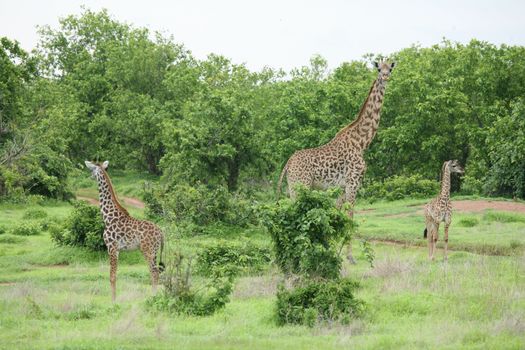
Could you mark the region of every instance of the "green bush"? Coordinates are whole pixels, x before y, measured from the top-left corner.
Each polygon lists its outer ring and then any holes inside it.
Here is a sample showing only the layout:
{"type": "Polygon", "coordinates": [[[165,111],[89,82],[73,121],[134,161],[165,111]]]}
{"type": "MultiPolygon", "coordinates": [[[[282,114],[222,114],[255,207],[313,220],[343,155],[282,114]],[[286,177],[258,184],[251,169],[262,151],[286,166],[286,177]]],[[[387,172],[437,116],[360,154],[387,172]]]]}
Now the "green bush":
{"type": "Polygon", "coordinates": [[[506,212],[496,211],[490,211],[486,213],[485,213],[483,217],[484,220],[491,222],[500,222],[504,223],[521,222],[525,222],[525,216],[519,214],[506,212]]]}
{"type": "Polygon", "coordinates": [[[458,222],[458,226],[465,227],[473,227],[478,225],[479,224],[479,220],[477,218],[473,217],[463,217],[465,218],[461,218],[458,222]]]}
{"type": "Polygon", "coordinates": [[[88,248],[92,250],[101,250],[105,249],[105,244],[103,240],[104,224],[99,208],[82,201],[74,202],[74,209],[66,219],[64,225],[50,225],[49,229],[52,238],[54,242],[60,245],[68,245],[88,248]]]}
{"type": "Polygon", "coordinates": [[[466,175],[462,177],[461,186],[461,194],[468,195],[479,195],[483,193],[483,181],[480,180],[472,176],[466,175]]]}
{"type": "Polygon", "coordinates": [[[373,201],[378,200],[386,200],[390,201],[408,198],[423,198],[432,196],[438,193],[439,189],[439,183],[428,179],[423,179],[421,175],[416,174],[411,176],[396,176],[389,178],[382,182],[374,182],[365,186],[360,192],[362,193],[363,197],[373,201]]]}
{"type": "Polygon", "coordinates": [[[250,244],[244,244],[220,243],[206,248],[198,254],[196,262],[196,272],[205,275],[209,275],[218,270],[233,267],[240,272],[260,272],[269,266],[271,262],[271,253],[270,249],[264,247],[260,247],[250,244]]]}
{"type": "Polygon", "coordinates": [[[344,211],[335,208],[335,198],[339,193],[331,192],[313,191],[303,187],[297,187],[297,199],[293,201],[287,199],[280,201],[277,205],[266,207],[263,221],[270,233],[273,241],[277,264],[286,275],[291,273],[306,275],[310,277],[327,278],[336,278],[340,275],[341,259],[338,253],[342,245],[350,240],[351,236],[352,222],[344,211]]]}
{"type": "Polygon", "coordinates": [[[358,283],[347,279],[338,279],[333,281],[313,282],[314,281],[307,282],[302,285],[291,290],[286,289],[280,284],[277,295],[277,320],[279,325],[290,324],[296,324],[307,325],[311,327],[318,323],[325,322],[335,322],[347,323],[353,318],[357,317],[362,314],[364,307],[364,303],[355,297],[354,292],[359,287],[358,283]]]}
{"type": "Polygon", "coordinates": [[[186,260],[179,254],[175,254],[174,258],[166,262],[165,270],[161,276],[161,282],[165,288],[162,291],[148,300],[146,304],[151,308],[155,310],[172,313],[199,316],[204,316],[211,315],[225,306],[229,302],[229,298],[233,288],[233,274],[228,273],[232,271],[219,270],[215,270],[211,278],[205,283],[198,287],[192,287],[191,282],[191,259],[186,260]]]}
{"type": "Polygon", "coordinates": [[[21,236],[27,236],[38,235],[42,230],[42,228],[40,224],[36,222],[22,222],[17,226],[11,229],[10,232],[11,234],[21,236]]]}
{"type": "Polygon", "coordinates": [[[181,226],[189,228],[185,231],[199,231],[204,226],[220,222],[228,224],[233,224],[237,226],[244,226],[251,222],[255,222],[255,216],[253,211],[249,202],[236,197],[230,193],[225,187],[199,184],[194,186],[179,183],[167,189],[155,188],[150,188],[145,190],[144,198],[147,205],[147,213],[149,217],[160,216],[164,216],[169,220],[177,222],[181,226]]]}
{"type": "Polygon", "coordinates": [[[3,234],[7,232],[7,230],[5,226],[1,225],[0,226],[0,234],[3,234]]]}
{"type": "Polygon", "coordinates": [[[23,215],[23,219],[29,220],[42,219],[47,217],[48,215],[46,211],[42,209],[29,209],[25,211],[23,215]]]}

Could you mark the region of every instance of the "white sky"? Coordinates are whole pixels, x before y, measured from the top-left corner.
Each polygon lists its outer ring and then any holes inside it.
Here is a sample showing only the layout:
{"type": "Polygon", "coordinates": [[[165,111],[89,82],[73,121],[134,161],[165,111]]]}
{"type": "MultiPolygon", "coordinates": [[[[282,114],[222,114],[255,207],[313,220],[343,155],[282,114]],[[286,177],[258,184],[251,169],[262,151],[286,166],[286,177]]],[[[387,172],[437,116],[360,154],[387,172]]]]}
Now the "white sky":
{"type": "Polygon", "coordinates": [[[239,0],[151,0],[147,1],[119,0],[54,0],[48,1],[10,0],[0,0],[0,35],[18,40],[27,51],[34,48],[38,40],[36,26],[48,24],[57,29],[59,18],[71,14],[80,14],[82,4],[92,10],[107,9],[116,20],[172,35],[198,58],[205,58],[208,53],[222,54],[237,63],[246,63],[249,68],[258,70],[266,66],[289,69],[307,64],[312,55],[319,54],[327,59],[330,67],[335,67],[345,61],[361,58],[365,53],[377,53],[388,54],[414,44],[429,46],[440,42],[444,38],[465,43],[474,38],[497,44],[525,45],[525,0],[428,0],[391,1],[379,0],[372,1],[332,0],[269,0],[261,1],[239,0]]]}

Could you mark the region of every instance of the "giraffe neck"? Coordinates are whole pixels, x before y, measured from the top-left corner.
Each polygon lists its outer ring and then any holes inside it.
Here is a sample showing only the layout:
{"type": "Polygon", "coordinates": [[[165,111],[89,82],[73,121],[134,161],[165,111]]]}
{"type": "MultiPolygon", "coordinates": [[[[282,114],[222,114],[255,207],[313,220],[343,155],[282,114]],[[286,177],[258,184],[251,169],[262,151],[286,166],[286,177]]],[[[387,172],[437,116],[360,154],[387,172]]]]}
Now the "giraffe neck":
{"type": "Polygon", "coordinates": [[[126,209],[122,207],[115,195],[112,184],[107,173],[103,173],[102,170],[97,176],[97,180],[98,184],[99,192],[100,209],[103,217],[104,222],[106,223],[114,219],[129,215],[126,209]]]}
{"type": "Polygon", "coordinates": [[[386,84],[382,79],[376,79],[373,84],[356,120],[342,130],[336,137],[345,141],[346,144],[352,145],[352,147],[362,151],[366,150],[376,134],[379,124],[381,107],[382,107],[386,84]]]}
{"type": "Polygon", "coordinates": [[[448,166],[448,164],[444,164],[442,172],[441,189],[439,197],[443,200],[448,200],[450,197],[450,185],[451,187],[450,180],[450,170],[448,166]]]}

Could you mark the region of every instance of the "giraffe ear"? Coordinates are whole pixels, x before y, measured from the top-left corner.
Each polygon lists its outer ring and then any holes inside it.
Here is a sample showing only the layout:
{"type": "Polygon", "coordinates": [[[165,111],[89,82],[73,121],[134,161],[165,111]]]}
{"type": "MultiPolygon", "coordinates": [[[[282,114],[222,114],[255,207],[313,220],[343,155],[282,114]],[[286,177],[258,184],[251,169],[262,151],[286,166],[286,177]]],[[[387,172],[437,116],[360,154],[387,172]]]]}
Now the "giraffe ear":
{"type": "Polygon", "coordinates": [[[96,167],[96,165],[89,161],[85,161],[85,165],[91,170],[95,169],[96,167]]]}
{"type": "Polygon", "coordinates": [[[102,165],[103,169],[107,169],[109,164],[109,161],[105,160],[107,161],[104,161],[102,165]]]}
{"type": "Polygon", "coordinates": [[[379,65],[377,61],[374,61],[373,63],[374,67],[378,69],[379,67],[379,65]]]}
{"type": "Polygon", "coordinates": [[[391,64],[391,69],[394,68],[394,67],[396,64],[397,63],[393,62],[391,64]]]}

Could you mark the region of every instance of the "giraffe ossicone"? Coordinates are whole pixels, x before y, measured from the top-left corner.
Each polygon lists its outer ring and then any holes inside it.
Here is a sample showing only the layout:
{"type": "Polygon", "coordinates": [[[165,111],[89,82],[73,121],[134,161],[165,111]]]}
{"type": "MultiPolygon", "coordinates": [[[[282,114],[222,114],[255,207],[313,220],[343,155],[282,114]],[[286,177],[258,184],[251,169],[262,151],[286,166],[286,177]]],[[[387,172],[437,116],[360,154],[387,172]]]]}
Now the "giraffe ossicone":
{"type": "Polygon", "coordinates": [[[85,164],[91,171],[93,177],[97,180],[99,192],[100,208],[105,226],[103,238],[107,248],[110,259],[110,281],[112,293],[112,301],[116,300],[116,276],[119,251],[124,250],[129,250],[140,249],[148,263],[151,275],[153,289],[155,290],[159,279],[159,270],[163,269],[162,257],[162,253],[164,242],[164,236],[160,228],[153,223],[145,220],[140,220],[132,217],[124,207],[119,202],[112,185],[109,175],[106,171],[109,164],[108,160],[99,165],[85,160],[85,164]],[[159,260],[159,264],[157,267],[156,259],[160,248],[159,260]]]}
{"type": "MultiPolygon", "coordinates": [[[[339,131],[333,139],[326,144],[315,148],[296,151],[288,160],[280,176],[278,183],[278,192],[280,193],[283,179],[286,174],[288,186],[288,192],[291,198],[295,198],[294,186],[301,184],[311,188],[326,189],[330,187],[344,188],[344,192],[338,200],[337,204],[340,208],[345,203],[349,203],[352,208],[350,213],[352,217],[357,191],[360,185],[366,169],[366,163],[364,159],[364,152],[369,146],[376,134],[379,125],[381,108],[383,104],[386,85],[395,64],[384,62],[379,63],[375,62],[374,65],[377,70],[378,74],[356,119],[339,131]]],[[[349,261],[353,261],[350,244],[348,254],[349,261]]]]}

